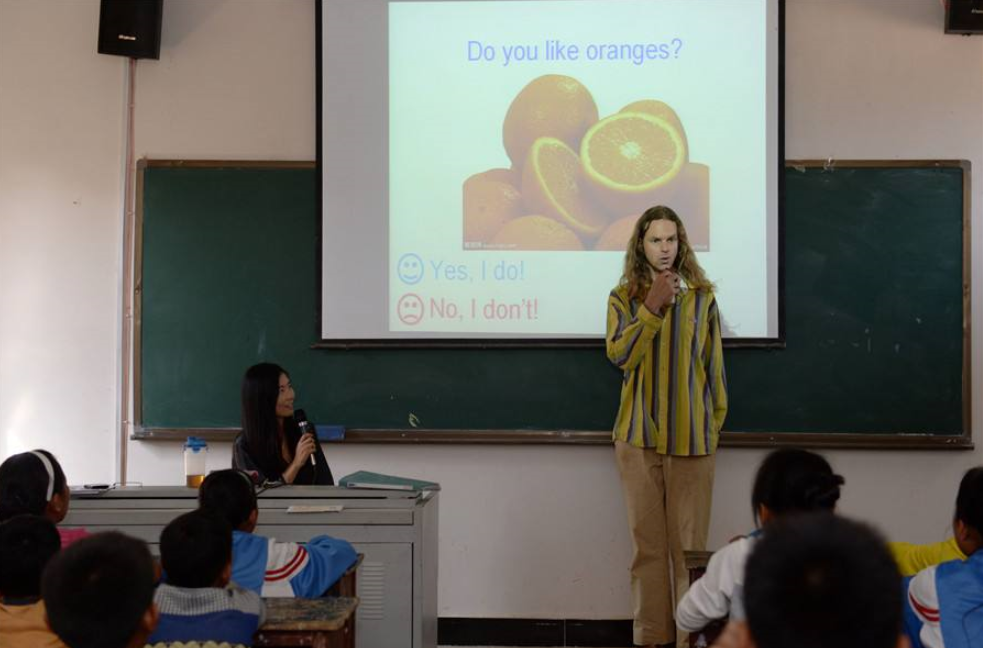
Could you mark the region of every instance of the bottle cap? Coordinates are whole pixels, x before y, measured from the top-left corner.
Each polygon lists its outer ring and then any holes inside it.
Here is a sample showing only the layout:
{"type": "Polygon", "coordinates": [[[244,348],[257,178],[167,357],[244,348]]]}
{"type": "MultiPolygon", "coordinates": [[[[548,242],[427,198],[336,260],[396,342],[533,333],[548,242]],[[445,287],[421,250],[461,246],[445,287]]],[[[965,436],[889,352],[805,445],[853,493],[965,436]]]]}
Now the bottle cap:
{"type": "Polygon", "coordinates": [[[207,444],[205,440],[201,438],[193,436],[189,436],[184,446],[186,449],[190,449],[194,452],[198,452],[202,449],[207,449],[207,444]]]}

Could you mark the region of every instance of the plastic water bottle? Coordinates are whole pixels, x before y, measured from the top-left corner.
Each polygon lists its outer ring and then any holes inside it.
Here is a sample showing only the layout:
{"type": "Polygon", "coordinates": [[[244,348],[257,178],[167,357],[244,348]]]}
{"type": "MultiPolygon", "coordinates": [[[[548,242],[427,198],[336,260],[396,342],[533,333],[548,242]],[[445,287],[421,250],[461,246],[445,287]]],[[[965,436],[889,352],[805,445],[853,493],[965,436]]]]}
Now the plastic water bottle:
{"type": "Polygon", "coordinates": [[[187,438],[184,448],[184,464],[186,479],[186,486],[190,488],[199,488],[205,477],[206,473],[208,445],[203,439],[191,436],[187,438]]]}

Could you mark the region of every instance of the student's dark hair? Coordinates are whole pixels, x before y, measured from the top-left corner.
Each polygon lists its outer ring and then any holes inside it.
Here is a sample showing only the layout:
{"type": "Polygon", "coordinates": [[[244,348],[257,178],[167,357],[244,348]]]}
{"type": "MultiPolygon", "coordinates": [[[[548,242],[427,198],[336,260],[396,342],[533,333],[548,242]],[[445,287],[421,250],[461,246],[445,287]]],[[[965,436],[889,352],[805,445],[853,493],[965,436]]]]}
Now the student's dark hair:
{"type": "Polygon", "coordinates": [[[253,510],[257,509],[257,499],[251,478],[246,473],[233,469],[227,469],[209,473],[201,485],[199,491],[199,506],[226,520],[233,530],[237,529],[248,520],[253,510]]]}
{"type": "Polygon", "coordinates": [[[895,648],[902,628],[901,576],[883,538],[868,526],[825,512],[817,512],[776,521],[755,545],[746,565],[744,604],[749,629],[757,648],[895,648]]]}
{"type": "MultiPolygon", "coordinates": [[[[44,515],[48,504],[47,494],[49,487],[49,475],[43,461],[31,451],[9,456],[0,466],[0,521],[21,514],[44,515]]],[[[53,494],[63,493],[66,483],[66,477],[57,459],[47,450],[34,450],[48,458],[54,474],[53,494]]]]}
{"type": "MultiPolygon", "coordinates": [[[[260,363],[250,367],[244,374],[241,390],[241,416],[242,432],[247,450],[262,472],[272,479],[281,475],[287,467],[287,463],[282,457],[280,441],[277,432],[276,404],[279,394],[279,379],[281,374],[289,377],[289,373],[278,365],[271,363],[260,363]]],[[[301,435],[298,427],[292,416],[284,420],[284,432],[290,445],[295,444],[301,435]]]]}
{"type": "Polygon", "coordinates": [[[956,508],[955,517],[978,532],[983,533],[983,465],[971,469],[966,472],[961,480],[956,500],[956,508]]]}
{"type": "Polygon", "coordinates": [[[165,527],[160,536],[160,550],[162,566],[166,574],[166,582],[175,586],[189,588],[212,587],[232,557],[232,530],[226,520],[210,511],[199,509],[178,516],[165,527]]]}
{"type": "Polygon", "coordinates": [[[17,515],[0,524],[0,592],[6,597],[19,597],[24,598],[41,596],[41,577],[46,564],[60,551],[60,537],[54,523],[47,518],[39,515],[17,515]]]}
{"type": "Polygon", "coordinates": [[[760,505],[764,505],[775,515],[833,509],[840,496],[840,488],[845,482],[842,476],[835,474],[826,459],[816,453],[796,448],[783,448],[774,451],[767,456],[758,469],[752,491],[752,507],[756,520],[760,505]]]}
{"type": "Polygon", "coordinates": [[[138,629],[141,619],[152,603],[155,584],[153,561],[146,543],[118,532],[103,532],[78,540],[56,555],[49,563],[42,577],[41,589],[50,625],[62,641],[72,648],[125,648],[138,629]]]}

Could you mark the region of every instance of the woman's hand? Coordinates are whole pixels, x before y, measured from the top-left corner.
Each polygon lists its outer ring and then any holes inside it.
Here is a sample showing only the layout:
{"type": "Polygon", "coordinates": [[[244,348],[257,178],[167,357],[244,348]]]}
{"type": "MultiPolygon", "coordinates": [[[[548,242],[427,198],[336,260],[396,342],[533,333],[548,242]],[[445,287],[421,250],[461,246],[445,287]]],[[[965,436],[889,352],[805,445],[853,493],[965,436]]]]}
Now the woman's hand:
{"type": "Polygon", "coordinates": [[[311,455],[315,453],[316,447],[313,434],[303,434],[296,445],[293,463],[299,467],[303,467],[304,464],[307,463],[311,455]]]}
{"type": "Polygon", "coordinates": [[[304,466],[316,449],[315,441],[312,434],[303,434],[299,440],[295,448],[293,460],[282,475],[282,480],[288,484],[293,483],[298,473],[304,466]]]}
{"type": "Polygon", "coordinates": [[[658,313],[665,307],[671,303],[679,292],[680,286],[680,277],[671,271],[666,270],[656,275],[653,280],[645,299],[644,304],[649,311],[653,313],[658,313]]]}

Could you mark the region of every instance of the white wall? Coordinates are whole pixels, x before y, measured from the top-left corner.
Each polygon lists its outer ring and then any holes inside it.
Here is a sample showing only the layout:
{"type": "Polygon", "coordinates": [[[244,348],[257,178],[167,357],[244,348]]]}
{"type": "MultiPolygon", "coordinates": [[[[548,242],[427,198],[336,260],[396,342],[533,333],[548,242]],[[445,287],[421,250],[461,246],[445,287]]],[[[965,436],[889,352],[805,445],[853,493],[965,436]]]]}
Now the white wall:
{"type": "Polygon", "coordinates": [[[97,55],[98,2],[32,2],[28,0],[0,0],[0,457],[38,447],[54,449],[73,481],[111,480],[115,467],[114,450],[117,401],[120,239],[122,193],[123,59],[97,55]]]}
{"type": "MultiPolygon", "coordinates": [[[[66,457],[70,475],[111,476],[114,391],[118,242],[119,147],[123,61],[92,55],[98,2],[0,2],[0,306],[0,455],[19,449],[24,436],[44,423],[38,400],[45,396],[64,406],[63,422],[43,443],[66,457]],[[40,57],[43,49],[18,36],[22,25],[58,14],[71,5],[74,19],[58,20],[57,60],[87,87],[99,87],[110,68],[104,91],[70,94],[47,81],[56,71],[40,57]],[[90,325],[86,345],[51,344],[66,296],[47,287],[69,279],[80,299],[69,319],[90,325]],[[27,213],[39,209],[53,234],[68,241],[86,235],[85,256],[67,243],[43,263],[31,262],[39,252],[27,213]],[[70,175],[85,160],[85,187],[108,206],[82,218],[66,207],[70,175]],[[8,180],[26,174],[33,155],[49,172],[58,158],[72,158],[67,170],[42,188],[8,180]],[[100,131],[99,142],[113,141],[108,159],[87,157],[72,139],[100,131]],[[78,48],[73,33],[87,22],[94,25],[78,48]],[[57,114],[64,133],[54,131],[44,109],[57,114]],[[26,98],[20,104],[8,99],[11,87],[26,98]],[[29,122],[31,137],[14,137],[29,122]],[[87,115],[98,112],[103,116],[93,125],[87,115]],[[53,378],[61,388],[51,395],[53,378]]],[[[361,468],[425,477],[441,482],[440,615],[449,616],[588,618],[630,617],[627,586],[629,543],[617,476],[610,448],[349,446],[328,448],[336,476],[361,468]]],[[[973,221],[979,223],[983,206],[983,37],[945,36],[942,31],[942,10],[936,0],[787,0],[786,151],[788,158],[966,158],[974,165],[973,221]]],[[[166,0],[161,61],[139,64],[137,84],[137,155],[176,158],[314,159],[313,12],[310,1],[166,0]]],[[[945,537],[958,477],[967,466],[983,463],[983,449],[970,452],[837,451],[826,453],[847,481],[842,511],[873,521],[892,537],[922,542],[945,537]]],[[[750,527],[749,482],[763,452],[723,449],[719,455],[710,545],[750,527]]],[[[178,445],[130,442],[130,478],[157,484],[182,481],[178,445]]],[[[981,341],[976,338],[973,353],[974,403],[980,393],[981,341]]],[[[229,449],[212,448],[212,466],[228,465],[229,449]]],[[[979,305],[983,271],[975,262],[973,298],[979,305]]],[[[972,243],[974,259],[982,258],[978,236],[972,243]]],[[[975,424],[974,437],[983,444],[983,426],[975,424]]],[[[972,330],[983,331],[977,307],[972,330]]]]}

